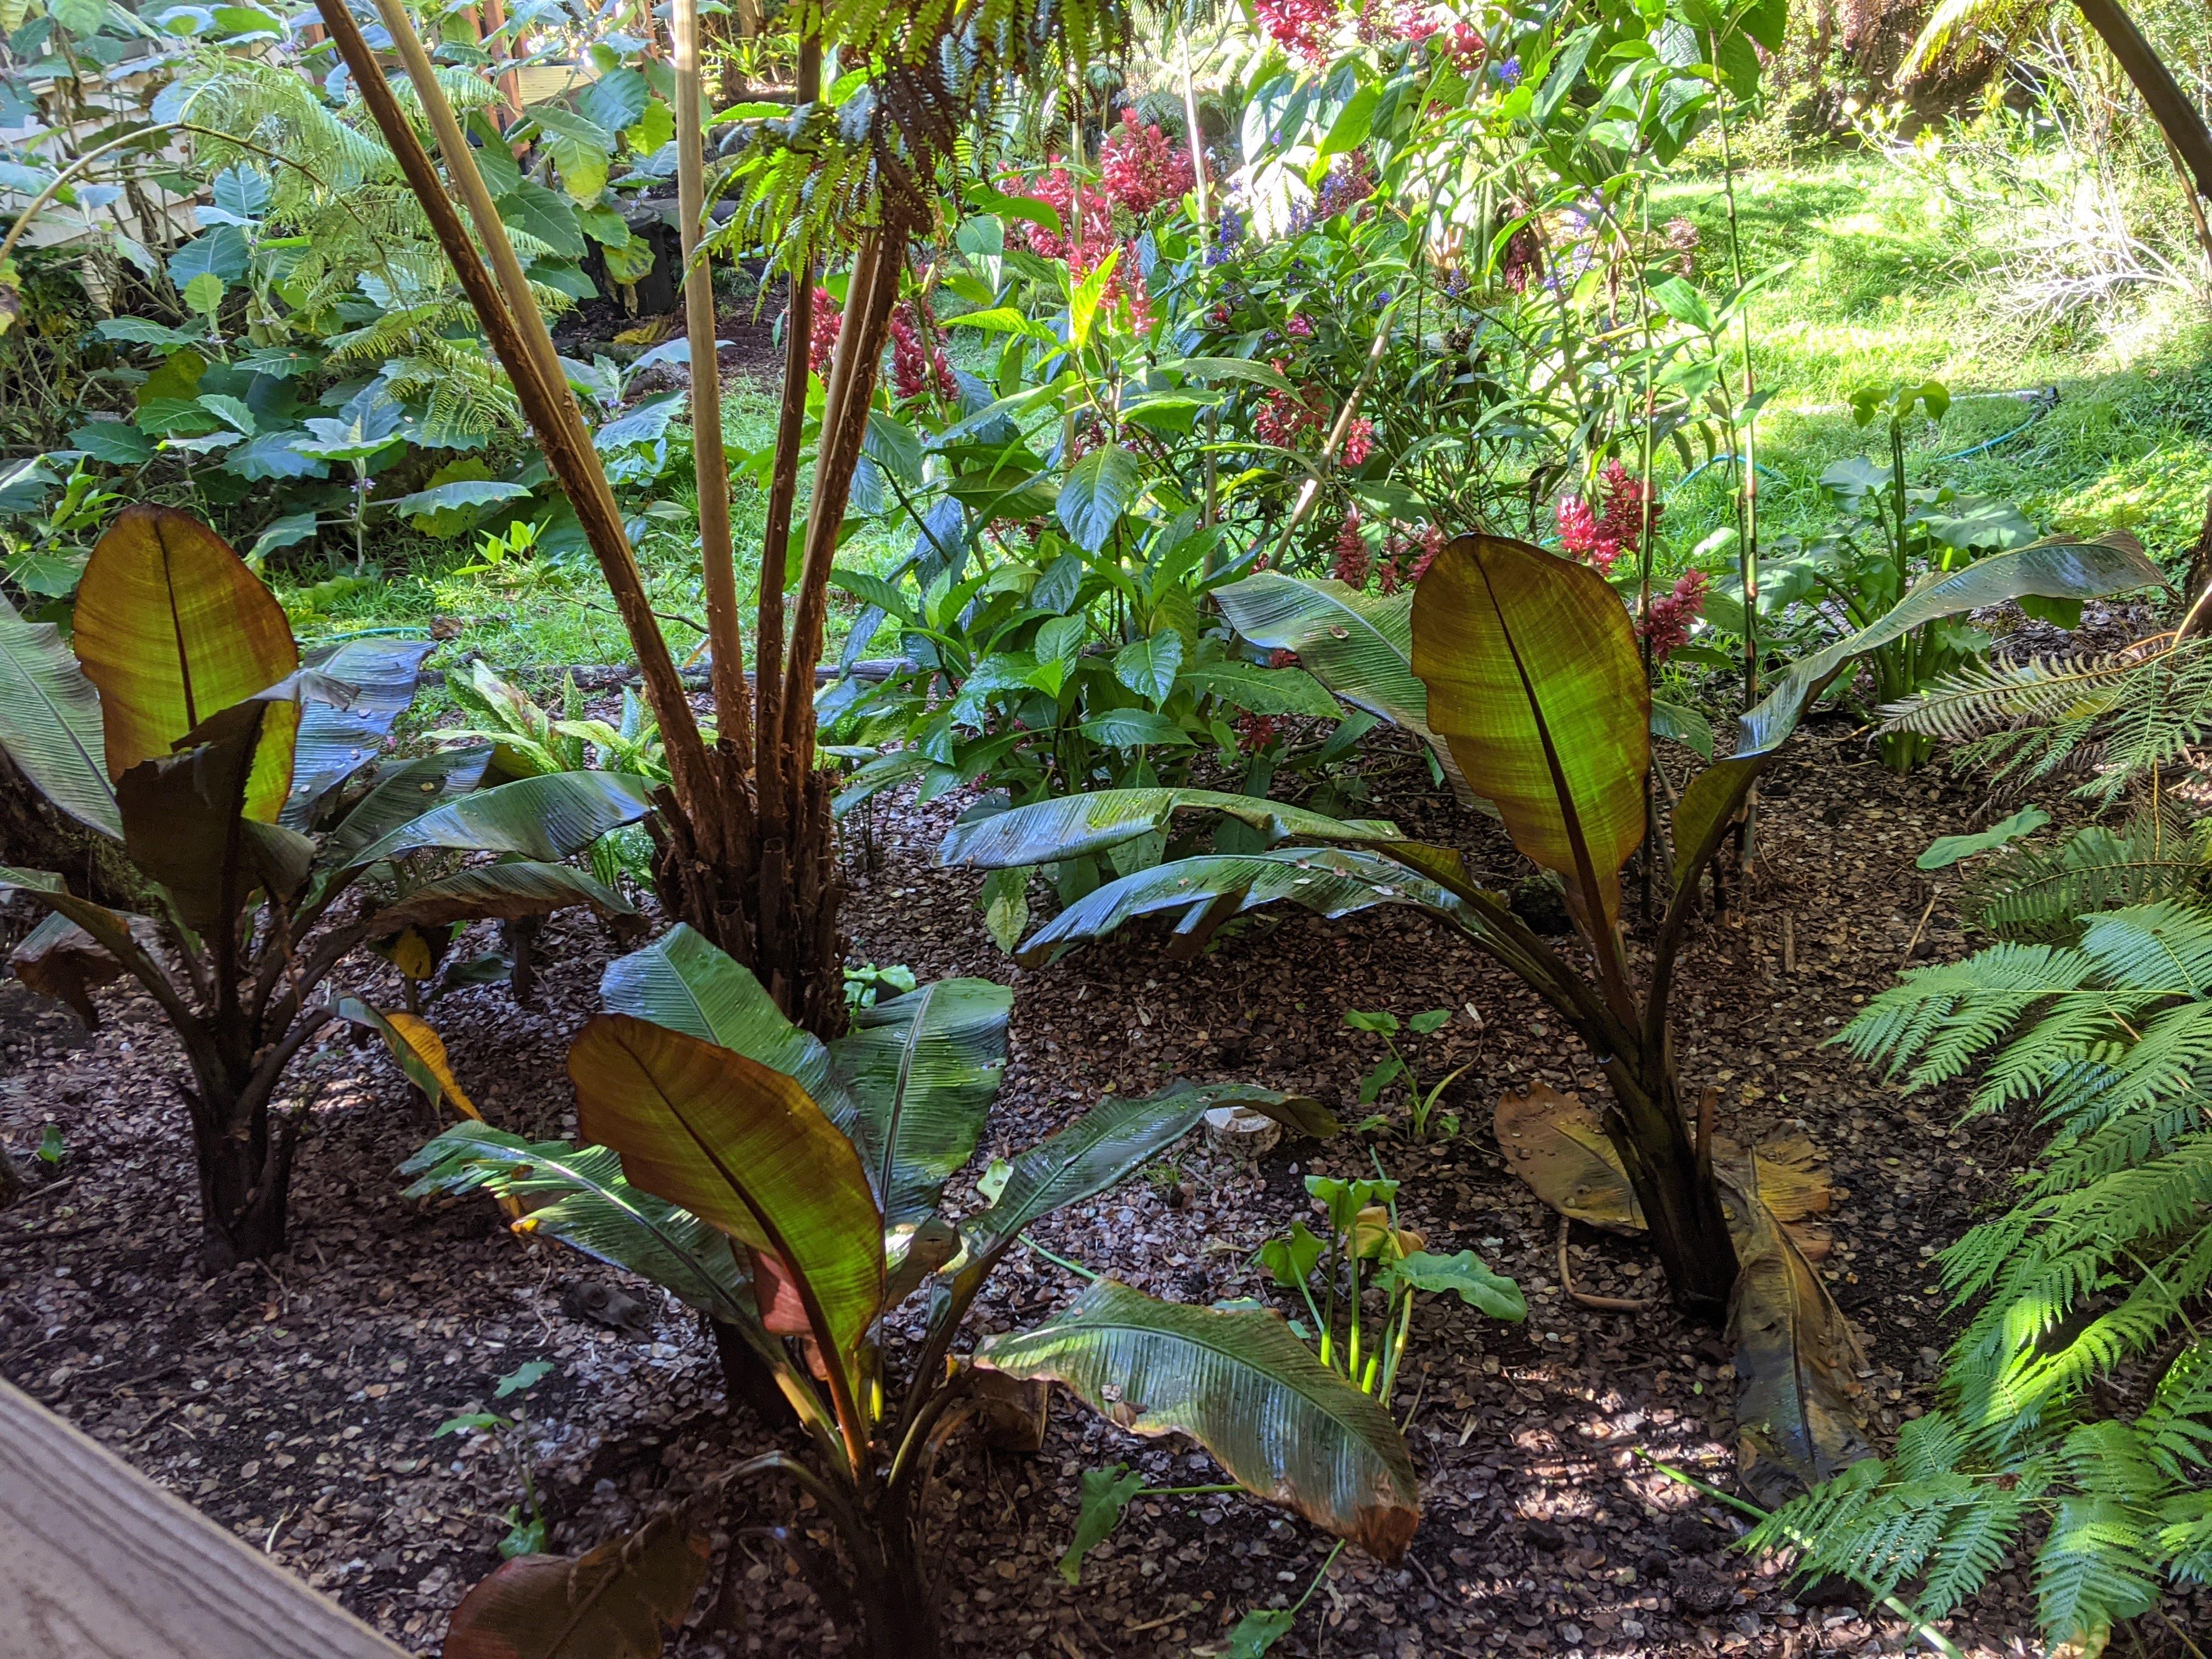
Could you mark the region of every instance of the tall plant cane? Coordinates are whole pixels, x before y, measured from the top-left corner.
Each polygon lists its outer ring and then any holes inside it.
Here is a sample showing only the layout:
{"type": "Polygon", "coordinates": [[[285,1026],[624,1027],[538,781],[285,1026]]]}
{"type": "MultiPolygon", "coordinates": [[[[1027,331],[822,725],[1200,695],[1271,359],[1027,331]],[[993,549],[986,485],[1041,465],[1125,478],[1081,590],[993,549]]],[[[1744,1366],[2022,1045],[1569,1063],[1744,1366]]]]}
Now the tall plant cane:
{"type": "MultiPolygon", "coordinates": [[[[907,228],[888,213],[860,234],[848,312],[830,371],[788,649],[784,617],[787,555],[804,439],[813,251],[803,248],[791,261],[785,379],[771,479],[757,624],[757,669],[748,689],[738,619],[714,349],[711,279],[700,244],[706,201],[696,0],[678,5],[673,19],[678,111],[678,176],[687,328],[716,739],[709,745],[657,622],[617,503],[526,275],[422,44],[398,0],[375,0],[400,66],[418,98],[446,173],[443,179],[343,0],[317,0],[319,12],[461,283],[598,559],[638,658],[647,700],[664,734],[672,777],[658,802],[656,878],[665,905],[755,972],[787,1016],[812,1032],[831,1036],[843,1025],[836,866],[828,779],[814,767],[813,678],[824,637],[830,564],[861,446],[907,242],[907,228]]],[[[821,37],[819,10],[803,19],[798,96],[802,107],[819,98],[821,37]]]]}

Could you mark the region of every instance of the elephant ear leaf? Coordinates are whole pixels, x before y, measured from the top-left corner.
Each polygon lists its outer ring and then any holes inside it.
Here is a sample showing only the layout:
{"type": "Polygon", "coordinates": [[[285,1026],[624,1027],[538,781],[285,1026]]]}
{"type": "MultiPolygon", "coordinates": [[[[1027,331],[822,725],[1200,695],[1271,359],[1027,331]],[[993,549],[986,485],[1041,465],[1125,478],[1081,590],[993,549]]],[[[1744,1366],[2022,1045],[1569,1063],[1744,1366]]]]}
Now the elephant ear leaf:
{"type": "Polygon", "coordinates": [[[1867,626],[1792,664],[1764,700],[1741,717],[1734,753],[1693,777],[1674,809],[1671,825],[1678,889],[1694,880],[1711,856],[1759,773],[1771,763],[1812,704],[1856,659],[1930,622],[2025,598],[2081,599],[2164,584],[2163,575],[2133,536],[2118,531],[2096,538],[2057,538],[1978,559],[1954,571],[1932,573],[1914,586],[1890,611],[1867,626]]]}
{"type": "Polygon", "coordinates": [[[471,1589],[453,1613],[442,1652],[444,1659],[650,1659],[663,1651],[666,1632],[682,1623],[707,1576],[711,1559],[712,1538],[684,1510],[677,1510],[577,1558],[530,1554],[507,1561],[471,1589]]]}
{"type": "Polygon", "coordinates": [[[1415,1471],[1396,1424],[1381,1405],[1321,1364],[1273,1311],[1214,1310],[1164,1303],[1109,1279],[1097,1282],[1075,1305],[1034,1330],[984,1338],[976,1349],[977,1363],[1022,1377],[1047,1377],[1061,1382],[1126,1431],[1142,1435],[1186,1433],[1206,1447],[1239,1484],[1389,1562],[1401,1559],[1419,1519],[1415,1471]]]}
{"type": "Polygon", "coordinates": [[[1474,793],[1494,802],[1516,847],[1539,866],[1560,874],[1584,927],[1594,937],[1607,934],[1619,907],[1619,870],[1644,837],[1651,699],[1629,618],[1620,600],[1595,570],[1507,538],[1468,534],[1448,542],[1416,591],[1413,611],[1413,667],[1429,690],[1429,722],[1449,746],[1474,793]]]}
{"type": "Polygon", "coordinates": [[[963,978],[941,981],[854,1013],[854,1030],[831,1045],[831,1057],[852,1103],[851,1121],[839,1122],[859,1148],[890,1227],[920,1221],[933,1210],[946,1180],[970,1158],[1003,1073],[1012,993],[991,981],[963,978]]]}
{"type": "Polygon", "coordinates": [[[101,706],[98,694],[51,623],[29,623],[0,597],[0,746],[48,801],[79,822],[119,840],[122,825],[106,765],[101,706]]]}
{"type": "MultiPolygon", "coordinates": [[[[100,690],[106,767],[113,780],[145,760],[161,756],[209,718],[289,678],[300,665],[287,615],[269,590],[222,538],[185,512],[141,504],[125,509],[95,545],[79,584],[74,614],[73,647],[87,676],[100,690]]],[[[273,822],[290,788],[290,737],[284,733],[283,765],[264,767],[248,815],[273,822]]]]}
{"type": "Polygon", "coordinates": [[[626,1015],[601,1015],[588,1024],[569,1052],[568,1070],[578,1093],[580,1138],[614,1148],[630,1183],[697,1216],[784,1268],[823,1350],[849,1363],[884,1296],[882,1223],[856,1151],[793,1078],[726,1048],[626,1015]]]}

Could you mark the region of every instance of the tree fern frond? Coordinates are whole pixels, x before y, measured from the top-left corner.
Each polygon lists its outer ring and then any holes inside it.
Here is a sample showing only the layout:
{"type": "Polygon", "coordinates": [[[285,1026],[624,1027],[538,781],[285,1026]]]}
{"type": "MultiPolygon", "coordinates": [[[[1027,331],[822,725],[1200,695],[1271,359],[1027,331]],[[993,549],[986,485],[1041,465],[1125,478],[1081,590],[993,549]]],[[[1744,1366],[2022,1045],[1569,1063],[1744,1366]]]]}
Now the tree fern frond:
{"type": "Polygon", "coordinates": [[[2048,724],[2092,717],[2108,710],[2143,664],[2140,653],[2127,651],[2097,658],[1978,661],[1940,678],[1934,684],[1881,708],[1879,732],[1911,732],[1955,741],[2026,724],[2048,724]]]}
{"type": "Polygon", "coordinates": [[[1968,882],[1961,898],[1961,909],[1971,923],[2012,939],[2070,938],[2080,918],[2090,913],[2166,898],[2194,899],[2212,885],[2212,868],[2186,820],[2167,797],[2141,810],[2120,829],[2093,824],[2075,830],[2052,848],[2018,845],[2007,848],[1968,882]]]}

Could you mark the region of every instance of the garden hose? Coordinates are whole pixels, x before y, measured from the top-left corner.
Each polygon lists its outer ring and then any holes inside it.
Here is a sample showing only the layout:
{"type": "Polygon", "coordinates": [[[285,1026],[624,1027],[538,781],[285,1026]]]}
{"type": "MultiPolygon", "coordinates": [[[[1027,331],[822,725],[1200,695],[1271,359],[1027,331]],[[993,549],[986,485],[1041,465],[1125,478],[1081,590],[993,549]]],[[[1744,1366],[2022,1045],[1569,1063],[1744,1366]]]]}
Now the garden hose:
{"type": "MultiPolygon", "coordinates": [[[[1953,402],[2000,398],[2024,400],[2033,406],[2027,419],[2011,429],[1967,448],[1933,458],[1937,464],[1968,459],[1996,447],[2028,431],[2055,410],[2061,398],[2056,385],[2023,391],[1962,394],[1953,402]]],[[[1733,454],[1717,454],[1686,472],[1672,488],[1678,490],[1709,468],[1725,461],[1744,462],[1744,457],[1733,454]]],[[[1754,470],[1770,477],[1780,479],[1783,476],[1764,464],[1753,462],[1754,470]]],[[[1799,413],[1826,412],[1807,410],[1799,413]]]]}

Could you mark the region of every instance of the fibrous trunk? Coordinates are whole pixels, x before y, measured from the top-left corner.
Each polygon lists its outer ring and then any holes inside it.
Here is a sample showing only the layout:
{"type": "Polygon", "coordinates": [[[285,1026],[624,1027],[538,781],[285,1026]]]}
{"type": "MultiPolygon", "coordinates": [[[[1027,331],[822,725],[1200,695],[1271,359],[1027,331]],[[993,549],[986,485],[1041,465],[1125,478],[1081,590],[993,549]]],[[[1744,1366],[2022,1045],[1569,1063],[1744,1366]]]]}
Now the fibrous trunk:
{"type": "Polygon", "coordinates": [[[211,1272],[222,1272],[240,1261],[264,1259],[285,1249],[289,1188],[295,1137],[287,1128],[272,1128],[264,1093],[250,1076],[234,1076],[229,1067],[199,1060],[194,1066],[196,1089],[183,1089],[192,1129],[203,1205],[202,1265],[211,1272]]]}
{"type": "Polygon", "coordinates": [[[1740,1267],[1709,1161],[1694,1141],[1681,1113],[1676,1078],[1665,1056],[1649,1056],[1641,1066],[1618,1056],[1606,1065],[1617,1108],[1606,1124],[1646,1219],[1650,1236],[1675,1302],[1690,1316],[1715,1323],[1723,1319],[1740,1267]]]}

